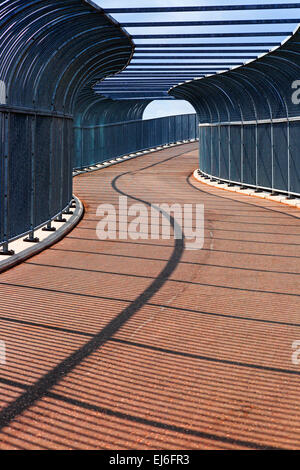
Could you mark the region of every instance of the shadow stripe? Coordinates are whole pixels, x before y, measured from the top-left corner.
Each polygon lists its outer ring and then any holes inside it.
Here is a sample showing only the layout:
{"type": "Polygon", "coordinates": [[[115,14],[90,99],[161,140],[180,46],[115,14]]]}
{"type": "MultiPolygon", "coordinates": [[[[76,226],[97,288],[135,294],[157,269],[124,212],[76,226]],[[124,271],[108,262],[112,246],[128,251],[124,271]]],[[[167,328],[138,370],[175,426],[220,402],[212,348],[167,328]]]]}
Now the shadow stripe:
{"type": "MultiPolygon", "coordinates": [[[[75,399],[69,397],[65,397],[56,393],[47,391],[44,396],[88,410],[104,414],[108,416],[116,417],[128,421],[149,426],[156,428],[179,433],[181,434],[194,436],[209,440],[246,447],[251,449],[260,450],[283,450],[278,447],[266,446],[253,442],[230,438],[209,433],[194,430],[174,425],[170,425],[166,423],[154,420],[147,419],[101,407],[75,399]]],[[[31,387],[25,384],[7,379],[0,378],[0,383],[17,388],[28,390],[31,387]]]]}
{"type": "MultiPolygon", "coordinates": [[[[14,401],[6,406],[0,413],[0,429],[2,429],[24,411],[30,407],[38,400],[42,398],[52,387],[58,383],[69,373],[86,358],[96,351],[105,343],[125,324],[158,292],[165,283],[169,277],[175,270],[182,256],[184,249],[184,234],[182,239],[175,239],[175,243],[173,252],[166,265],[155,280],[128,306],[89,341],[70,355],[38,380],[14,401]]],[[[112,188],[118,193],[132,199],[151,207],[151,203],[147,201],[129,195],[118,189],[117,182],[121,177],[133,173],[129,171],[116,176],[111,183],[112,188]]],[[[160,210],[163,216],[170,220],[171,226],[173,230],[182,230],[174,218],[169,216],[166,212],[160,210]]],[[[141,171],[150,167],[163,163],[186,153],[186,151],[166,159],[157,163],[135,171],[141,171]]]]}
{"type": "MultiPolygon", "coordinates": [[[[188,281],[177,279],[169,279],[168,282],[187,284],[196,286],[215,287],[219,288],[226,289],[259,293],[263,293],[280,295],[295,296],[299,298],[300,294],[272,291],[255,289],[241,288],[232,286],[228,286],[216,284],[201,283],[197,282],[188,281]]],[[[113,275],[117,276],[126,277],[130,277],[142,279],[154,279],[154,277],[152,276],[141,275],[128,273],[115,272],[99,270],[82,268],[70,267],[66,266],[43,264],[37,264],[30,261],[29,265],[59,269],[72,270],[76,271],[93,273],[113,275]]]]}
{"type": "Polygon", "coordinates": [[[171,350],[159,347],[138,343],[133,342],[116,338],[111,338],[110,342],[125,344],[148,350],[160,352],[167,354],[178,356],[210,362],[215,363],[227,365],[231,365],[244,368],[254,369],[272,372],[285,374],[296,375],[300,376],[300,371],[296,370],[288,369],[284,369],[267,366],[262,366],[257,364],[245,363],[223,359],[220,359],[207,356],[203,356],[195,354],[178,351],[171,350]]]}

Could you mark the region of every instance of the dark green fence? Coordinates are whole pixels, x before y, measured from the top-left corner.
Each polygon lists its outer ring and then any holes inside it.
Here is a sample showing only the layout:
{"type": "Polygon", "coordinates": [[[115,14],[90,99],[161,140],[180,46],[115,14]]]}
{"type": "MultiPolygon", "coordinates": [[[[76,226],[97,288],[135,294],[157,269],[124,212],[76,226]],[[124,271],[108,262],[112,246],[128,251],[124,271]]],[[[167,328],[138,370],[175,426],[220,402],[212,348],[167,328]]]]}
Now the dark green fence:
{"type": "Polygon", "coordinates": [[[198,123],[196,114],[172,116],[162,118],[146,120],[139,120],[95,126],[85,126],[75,128],[75,153],[74,168],[81,168],[108,160],[116,157],[166,144],[175,143],[179,141],[196,139],[198,135],[198,123]]]}

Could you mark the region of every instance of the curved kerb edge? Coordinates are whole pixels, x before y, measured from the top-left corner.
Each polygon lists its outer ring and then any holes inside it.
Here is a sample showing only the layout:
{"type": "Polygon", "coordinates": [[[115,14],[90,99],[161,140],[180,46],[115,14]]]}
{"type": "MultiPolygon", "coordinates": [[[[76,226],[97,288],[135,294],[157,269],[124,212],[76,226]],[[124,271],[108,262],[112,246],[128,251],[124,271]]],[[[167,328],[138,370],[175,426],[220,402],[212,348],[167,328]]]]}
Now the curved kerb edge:
{"type": "MultiPolygon", "coordinates": [[[[198,169],[193,172],[193,178],[199,182],[206,185],[220,189],[240,194],[246,196],[250,196],[275,202],[282,204],[286,206],[293,207],[300,210],[300,198],[288,199],[286,195],[273,195],[271,191],[266,191],[256,192],[254,188],[246,188],[241,184],[240,186],[237,182],[234,186],[231,186],[232,183],[228,182],[222,182],[217,181],[217,178],[211,175],[207,175],[198,169]]],[[[295,215],[300,218],[300,213],[295,215]]]]}
{"type": "MultiPolygon", "coordinates": [[[[51,233],[38,243],[29,244],[29,247],[24,249],[9,257],[0,254],[0,260],[2,257],[4,261],[0,261],[0,273],[1,273],[21,263],[55,244],[71,232],[80,221],[84,214],[84,207],[82,203],[75,195],[73,198],[76,203],[76,207],[71,217],[65,216],[69,219],[63,224],[53,222],[53,226],[57,229],[55,232],[48,232],[51,233]]],[[[14,244],[23,244],[23,237],[20,237],[19,239],[9,245],[14,249],[14,244]]],[[[34,233],[38,237],[44,233],[41,228],[34,233]]]]}

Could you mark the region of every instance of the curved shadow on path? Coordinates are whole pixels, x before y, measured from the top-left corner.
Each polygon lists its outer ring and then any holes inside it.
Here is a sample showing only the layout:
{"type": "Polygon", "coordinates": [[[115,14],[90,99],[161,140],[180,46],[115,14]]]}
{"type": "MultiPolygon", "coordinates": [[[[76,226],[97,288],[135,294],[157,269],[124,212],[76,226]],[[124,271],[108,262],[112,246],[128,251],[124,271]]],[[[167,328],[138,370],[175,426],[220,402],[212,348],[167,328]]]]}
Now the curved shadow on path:
{"type": "MultiPolygon", "coordinates": [[[[0,431],[19,415],[33,405],[38,400],[48,394],[50,389],[61,381],[65,376],[71,372],[85,359],[96,351],[116,334],[120,328],[130,320],[163,286],[175,270],[182,256],[184,249],[184,236],[182,233],[182,239],[176,239],[172,254],[163,269],[149,286],[128,306],[85,344],[70,355],[29,387],[15,400],[4,408],[0,413],[0,431]]],[[[135,197],[125,193],[118,188],[117,183],[121,178],[134,172],[135,173],[163,163],[168,160],[179,157],[182,153],[148,166],[136,170],[123,173],[114,178],[111,183],[112,188],[120,194],[146,205],[151,206],[150,202],[135,197]]],[[[169,219],[173,230],[177,229],[181,230],[175,219],[159,209],[163,216],[169,219]]]]}

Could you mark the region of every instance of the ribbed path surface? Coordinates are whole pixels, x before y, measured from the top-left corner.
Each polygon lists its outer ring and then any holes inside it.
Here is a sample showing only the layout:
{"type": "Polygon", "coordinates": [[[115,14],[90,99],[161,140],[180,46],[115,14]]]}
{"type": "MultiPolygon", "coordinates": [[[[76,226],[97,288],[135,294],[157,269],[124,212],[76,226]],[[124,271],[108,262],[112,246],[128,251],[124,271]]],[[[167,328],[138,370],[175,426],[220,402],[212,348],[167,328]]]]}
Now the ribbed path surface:
{"type": "Polygon", "coordinates": [[[279,204],[230,193],[198,183],[189,176],[197,165],[196,144],[189,144],[136,159],[75,178],[75,191],[86,207],[85,217],[74,231],[56,246],[0,276],[0,338],[7,344],[7,365],[0,366],[0,449],[187,449],[300,448],[300,367],[292,364],[292,342],[300,339],[300,300],[299,296],[300,252],[300,228],[299,211],[279,204]],[[96,207],[103,202],[117,204],[120,194],[154,203],[205,203],[205,246],[201,251],[187,251],[180,240],[139,240],[101,241],[96,238],[96,207]]]}

